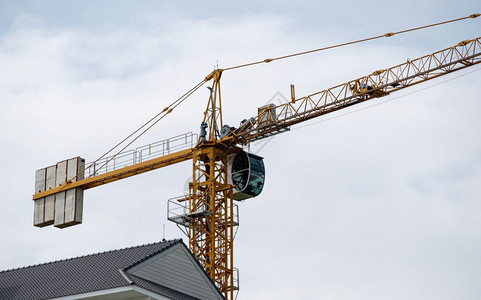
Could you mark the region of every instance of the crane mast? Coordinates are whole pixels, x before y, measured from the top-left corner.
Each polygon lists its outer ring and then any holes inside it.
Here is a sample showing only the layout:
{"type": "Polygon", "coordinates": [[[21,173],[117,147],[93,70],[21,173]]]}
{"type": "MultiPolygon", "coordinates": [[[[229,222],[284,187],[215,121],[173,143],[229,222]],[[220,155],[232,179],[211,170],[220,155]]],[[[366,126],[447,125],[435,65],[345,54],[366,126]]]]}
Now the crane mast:
{"type": "MultiPolygon", "coordinates": [[[[124,166],[111,169],[101,173],[94,171],[87,174],[88,169],[82,170],[82,160],[64,161],[51,167],[39,170],[36,179],[34,225],[41,227],[53,224],[62,228],[80,223],[83,197],[83,190],[184,161],[193,160],[192,181],[189,185],[189,195],[169,200],[169,219],[182,227],[189,238],[189,247],[226,299],[234,299],[234,291],[238,289],[233,262],[233,251],[234,229],[238,224],[235,200],[242,199],[235,196],[237,185],[233,183],[229,169],[229,158],[243,151],[241,146],[277,134],[288,131],[291,126],[353,105],[384,96],[402,89],[481,63],[481,37],[461,42],[453,46],[386,69],[378,70],[370,74],[300,98],[295,97],[294,87],[291,85],[291,102],[279,105],[271,104],[258,109],[257,115],[244,122],[237,128],[223,125],[220,84],[222,69],[215,70],[206,77],[204,81],[211,81],[210,95],[201,125],[200,137],[193,143],[177,151],[162,152],[158,156],[139,161],[136,154],[131,162],[124,166]],[[61,220],[57,223],[55,215],[62,214],[67,215],[66,208],[80,210],[80,217],[71,222],[61,220]],[[174,209],[180,209],[181,213],[175,213],[174,209]],[[78,174],[70,178],[67,174],[78,174]]],[[[258,182],[261,190],[263,182],[258,182]]]]}
{"type": "Polygon", "coordinates": [[[207,76],[206,80],[213,79],[212,86],[208,88],[211,92],[201,127],[201,135],[198,144],[193,151],[193,171],[192,176],[193,180],[189,187],[189,197],[180,201],[187,201],[188,213],[180,216],[181,224],[188,228],[186,232],[189,237],[189,248],[204,267],[208,274],[226,297],[228,299],[233,299],[233,293],[236,288],[234,284],[233,249],[234,230],[233,199],[233,190],[227,179],[227,154],[230,150],[222,143],[217,142],[221,131],[218,130],[222,127],[222,114],[220,84],[221,70],[216,70],[207,76]]]}

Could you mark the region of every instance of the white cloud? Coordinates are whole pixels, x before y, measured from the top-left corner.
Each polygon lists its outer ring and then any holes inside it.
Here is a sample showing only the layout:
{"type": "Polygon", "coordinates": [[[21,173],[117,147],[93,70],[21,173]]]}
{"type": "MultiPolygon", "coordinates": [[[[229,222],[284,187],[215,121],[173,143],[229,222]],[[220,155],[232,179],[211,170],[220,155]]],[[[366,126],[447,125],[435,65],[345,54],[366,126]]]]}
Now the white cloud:
{"type": "MultiPolygon", "coordinates": [[[[240,226],[236,241],[235,260],[241,271],[241,299],[290,299],[294,298],[379,299],[437,299],[478,298],[480,231],[480,170],[479,71],[416,93],[400,92],[403,97],[379,106],[359,105],[363,110],[310,126],[277,136],[261,149],[267,168],[267,182],[263,195],[240,204],[240,226]]],[[[0,162],[3,167],[0,224],[3,250],[0,265],[3,269],[159,240],[162,236],[162,224],[166,224],[167,238],[181,237],[181,231],[166,221],[166,199],[182,194],[184,182],[192,170],[189,163],[85,191],[84,224],[63,230],[32,227],[32,198],[34,170],[77,155],[93,160],[208,74],[218,60],[220,68],[327,45],[332,40],[345,41],[343,37],[356,23],[334,25],[318,31],[315,18],[301,20],[292,13],[231,13],[223,17],[202,18],[176,12],[153,11],[140,13],[135,23],[102,27],[97,30],[82,24],[56,28],[36,15],[20,15],[0,40],[0,136],[3,148],[0,162]],[[313,27],[301,28],[306,23],[313,27]]],[[[289,83],[295,83],[297,95],[308,94],[437,49],[458,42],[458,34],[451,34],[431,42],[402,44],[407,38],[360,45],[223,73],[224,121],[234,126],[241,120],[250,116],[278,91],[289,97],[289,83]]],[[[167,138],[188,131],[197,132],[207,98],[207,91],[203,88],[135,145],[167,138]]],[[[465,24],[467,33],[473,24],[465,24]]]]}

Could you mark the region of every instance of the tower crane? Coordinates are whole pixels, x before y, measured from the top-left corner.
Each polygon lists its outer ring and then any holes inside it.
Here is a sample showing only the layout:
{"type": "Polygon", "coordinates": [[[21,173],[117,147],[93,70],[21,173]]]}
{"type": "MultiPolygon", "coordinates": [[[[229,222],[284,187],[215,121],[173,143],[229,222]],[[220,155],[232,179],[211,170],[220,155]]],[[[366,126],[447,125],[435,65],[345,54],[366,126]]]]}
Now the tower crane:
{"type": "MultiPolygon", "coordinates": [[[[481,37],[477,37],[421,57],[384,69],[377,70],[368,75],[298,98],[292,84],[290,101],[281,105],[269,104],[258,108],[256,115],[243,121],[237,128],[223,123],[220,85],[222,74],[226,69],[216,69],[205,77],[195,88],[187,93],[186,97],[203,84],[211,81],[209,98],[204,114],[199,135],[190,133],[178,136],[129,151],[121,152],[113,156],[106,156],[88,165],[83,158],[77,157],[59,162],[55,165],[36,171],[34,202],[34,225],[40,227],[51,225],[62,228],[82,223],[83,190],[98,186],[192,159],[192,180],[189,184],[189,193],[182,197],[170,199],[168,203],[168,219],[176,223],[189,238],[189,248],[227,300],[232,299],[237,286],[237,270],[233,267],[234,229],[238,224],[237,201],[254,197],[260,194],[264,185],[265,173],[263,158],[243,150],[245,145],[289,130],[292,126],[356,104],[386,96],[402,89],[481,63],[481,37]]],[[[175,101],[174,106],[166,107],[162,112],[163,117],[180,103],[175,101]]],[[[262,62],[273,61],[269,59],[262,62]]]]}

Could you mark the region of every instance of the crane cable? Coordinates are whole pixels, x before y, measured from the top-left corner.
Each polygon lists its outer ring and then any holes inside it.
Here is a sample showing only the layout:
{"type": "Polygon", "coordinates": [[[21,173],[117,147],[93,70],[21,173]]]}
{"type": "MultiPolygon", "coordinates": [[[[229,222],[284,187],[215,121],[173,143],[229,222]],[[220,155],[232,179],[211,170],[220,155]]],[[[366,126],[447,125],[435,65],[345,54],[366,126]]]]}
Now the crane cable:
{"type": "Polygon", "coordinates": [[[86,167],[69,180],[70,182],[99,161],[133,136],[140,131],[150,123],[153,123],[145,129],[138,135],[134,138],[115,154],[106,160],[105,163],[98,168],[101,169],[109,163],[113,159],[154,126],[167,115],[170,113],[179,105],[198,89],[208,81],[207,79],[204,79],[196,85],[161,111],[121,141],[114,146],[100,157],[86,167]]]}
{"type": "Polygon", "coordinates": [[[466,17],[459,18],[450,20],[412,28],[399,31],[395,32],[389,32],[382,35],[375,36],[344,43],[334,45],[311,50],[286,55],[273,58],[269,58],[259,61],[248,63],[226,68],[223,69],[223,71],[236,69],[259,64],[264,63],[268,63],[274,61],[293,57],[312,53],[331,49],[349,45],[364,42],[381,38],[386,37],[390,37],[395,35],[417,30],[423,29],[436,26],[463,20],[470,18],[478,18],[481,14],[477,13],[478,14],[472,14],[466,17]]]}
{"type": "MultiPolygon", "coordinates": [[[[129,135],[105,153],[100,157],[70,179],[69,182],[76,178],[87,169],[102,159],[145,127],[150,123],[154,122],[144,130],[137,136],[128,143],[119,151],[108,159],[106,161],[99,169],[101,169],[109,163],[113,159],[155,125],[168,114],[179,105],[204,84],[211,79],[207,77],[200,82],[183,95],[176,100],[129,135]]],[[[478,14],[472,14],[466,17],[459,18],[426,25],[403,30],[395,32],[390,32],[380,35],[348,42],[325,47],[291,54],[262,60],[230,67],[221,69],[221,71],[231,70],[264,63],[268,63],[274,61],[312,53],[331,49],[368,41],[386,37],[390,37],[399,34],[408,32],[427,28],[472,18],[478,18],[481,14],[477,13],[478,14]]]]}

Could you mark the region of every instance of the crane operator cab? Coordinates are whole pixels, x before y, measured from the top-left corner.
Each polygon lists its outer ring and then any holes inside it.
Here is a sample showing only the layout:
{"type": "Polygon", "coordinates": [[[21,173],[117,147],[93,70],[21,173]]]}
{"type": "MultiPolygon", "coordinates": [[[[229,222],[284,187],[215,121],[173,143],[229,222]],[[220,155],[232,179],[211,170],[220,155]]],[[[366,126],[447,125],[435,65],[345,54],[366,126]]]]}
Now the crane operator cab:
{"type": "Polygon", "coordinates": [[[265,169],[262,157],[242,151],[228,156],[227,171],[228,183],[233,185],[233,200],[243,200],[258,196],[261,192],[263,188],[265,179],[265,169]]]}

